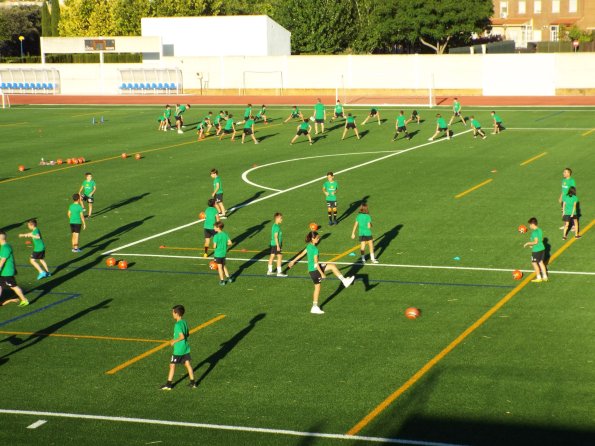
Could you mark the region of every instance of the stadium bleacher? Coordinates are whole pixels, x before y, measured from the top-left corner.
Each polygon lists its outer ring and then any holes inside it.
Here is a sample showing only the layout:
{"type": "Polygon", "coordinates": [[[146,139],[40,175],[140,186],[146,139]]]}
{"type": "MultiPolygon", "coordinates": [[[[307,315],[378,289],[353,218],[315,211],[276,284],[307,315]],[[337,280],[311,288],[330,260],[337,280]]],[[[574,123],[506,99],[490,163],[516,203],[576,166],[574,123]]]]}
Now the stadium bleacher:
{"type": "Polygon", "coordinates": [[[119,93],[124,94],[178,94],[183,92],[183,79],[181,70],[177,68],[135,68],[133,69],[120,69],[121,83],[119,87],[119,93]]]}
{"type": "Polygon", "coordinates": [[[60,93],[60,72],[56,69],[39,69],[17,68],[0,68],[0,90],[6,93],[15,94],[56,94],[60,93]]]}

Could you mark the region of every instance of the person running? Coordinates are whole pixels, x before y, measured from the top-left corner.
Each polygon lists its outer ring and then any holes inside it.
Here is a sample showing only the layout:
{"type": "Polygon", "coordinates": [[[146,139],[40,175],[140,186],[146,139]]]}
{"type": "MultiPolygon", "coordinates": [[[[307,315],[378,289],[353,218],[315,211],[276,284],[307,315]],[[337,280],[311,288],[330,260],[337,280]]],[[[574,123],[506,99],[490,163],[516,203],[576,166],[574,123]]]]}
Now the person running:
{"type": "Polygon", "coordinates": [[[503,128],[503,122],[501,118],[495,111],[491,111],[491,115],[493,120],[493,130],[492,134],[499,134],[501,130],[505,129],[503,128]]]}
{"type": "Polygon", "coordinates": [[[214,226],[216,234],[213,238],[214,252],[214,260],[217,265],[217,268],[220,280],[219,284],[222,286],[233,282],[226,265],[226,256],[228,247],[232,245],[232,242],[227,233],[223,232],[224,226],[223,222],[219,221],[214,226]]]}
{"type": "Polygon", "coordinates": [[[240,121],[237,123],[238,125],[243,124],[252,116],[252,104],[248,103],[244,111],[244,116],[242,121],[240,121]]]}
{"type": "Polygon", "coordinates": [[[307,256],[308,270],[311,278],[314,284],[313,303],[310,313],[315,314],[324,314],[324,311],[320,308],[318,304],[322,280],[326,278],[326,274],[329,272],[333,273],[342,283],[345,288],[348,288],[353,282],[355,278],[351,276],[345,278],[335,264],[329,263],[319,263],[319,251],[317,245],[320,240],[320,236],[317,232],[313,231],[308,233],[305,239],[307,244],[306,248],[291,261],[289,262],[288,267],[290,270],[302,257],[307,256]]]}
{"type": "Polygon", "coordinates": [[[284,122],[285,123],[292,119],[298,119],[303,120],[304,118],[301,112],[300,111],[298,106],[294,105],[289,116],[288,116],[284,122]]]}
{"type": "Polygon", "coordinates": [[[94,181],[91,173],[87,172],[85,175],[85,180],[83,181],[79,191],[83,205],[83,211],[84,209],[84,202],[87,202],[89,207],[87,217],[90,218],[92,217],[92,213],[94,200],[94,196],[96,191],[96,182],[94,181]]]}
{"type": "Polygon", "coordinates": [[[444,118],[442,117],[440,113],[439,112],[436,116],[437,120],[436,123],[436,130],[433,136],[428,139],[428,141],[433,141],[441,132],[445,132],[446,137],[450,140],[451,138],[450,130],[449,129],[444,118]]]}
{"type": "Polygon", "coordinates": [[[393,142],[397,140],[399,133],[404,133],[404,137],[405,137],[410,140],[411,139],[411,135],[407,132],[406,124],[407,122],[403,111],[402,109],[396,119],[395,126],[396,131],[394,136],[392,140],[393,142]]]}
{"type": "Polygon", "coordinates": [[[331,122],[339,118],[345,118],[344,113],[344,109],[342,104],[340,100],[337,100],[334,110],[333,117],[331,117],[331,122]]]}
{"type": "Polygon", "coordinates": [[[336,194],[339,186],[337,182],[335,181],[333,172],[327,172],[327,180],[324,184],[322,190],[326,198],[327,211],[329,220],[329,226],[338,224],[337,219],[337,199],[336,194]]]}
{"type": "Polygon", "coordinates": [[[293,145],[295,141],[300,137],[298,136],[304,135],[308,138],[309,144],[312,145],[313,143],[310,133],[311,133],[311,126],[308,119],[304,119],[302,123],[300,123],[297,127],[297,132],[290,142],[290,145],[293,145]]]}
{"type": "Polygon", "coordinates": [[[235,124],[233,120],[233,114],[228,114],[226,122],[220,137],[219,138],[220,142],[224,137],[225,135],[230,134],[231,134],[231,141],[234,141],[236,133],[235,124]]]}
{"type": "Polygon", "coordinates": [[[271,230],[270,251],[270,255],[268,263],[268,268],[267,275],[271,276],[275,275],[278,277],[287,277],[287,275],[282,272],[282,243],[283,239],[281,225],[283,221],[283,215],[278,212],[274,214],[274,223],[271,230]],[[276,274],[273,270],[273,262],[276,256],[277,260],[276,265],[276,274]]]}
{"type": "Polygon", "coordinates": [[[360,206],[359,213],[354,224],[351,236],[352,239],[355,239],[355,231],[358,230],[360,244],[361,262],[366,263],[365,252],[366,243],[369,249],[371,262],[375,264],[380,263],[375,259],[373,240],[371,228],[372,228],[372,220],[370,216],[367,203],[362,203],[360,206]]]}
{"type": "Polygon", "coordinates": [[[223,189],[222,182],[217,169],[212,169],[210,174],[213,179],[213,189],[212,196],[215,200],[215,208],[218,210],[220,218],[225,218],[226,211],[225,207],[223,203],[223,189]]]}
{"type": "Polygon", "coordinates": [[[545,246],[543,242],[543,235],[542,231],[538,226],[537,218],[533,217],[528,220],[530,228],[532,231],[530,235],[530,242],[525,243],[523,247],[532,247],[532,255],[531,260],[536,276],[537,277],[531,281],[536,283],[548,281],[547,270],[544,263],[545,253],[545,246]]]}
{"type": "Polygon", "coordinates": [[[176,107],[175,117],[176,125],[179,134],[183,134],[182,128],[184,125],[183,115],[187,110],[191,108],[190,104],[177,104],[176,107]]]}
{"type": "Polygon", "coordinates": [[[315,124],[315,134],[318,134],[318,124],[322,125],[321,126],[321,133],[324,133],[324,124],[326,120],[326,112],[325,107],[320,98],[317,98],[317,102],[314,107],[313,115],[315,124]]]}
{"type": "Polygon", "coordinates": [[[246,135],[250,136],[254,143],[255,144],[259,144],[259,143],[255,137],[254,132],[255,123],[254,118],[253,116],[249,116],[249,118],[244,122],[244,126],[241,140],[242,144],[244,144],[246,135]]]}
{"type": "Polygon", "coordinates": [[[25,296],[22,290],[18,285],[15,278],[17,272],[12,247],[7,242],[7,236],[4,231],[0,231],[0,296],[4,288],[9,288],[16,294],[17,298],[8,299],[2,302],[2,305],[19,302],[18,306],[23,307],[29,305],[29,301],[25,296]]]}
{"type": "Polygon", "coordinates": [[[571,224],[573,225],[575,232],[575,238],[580,238],[579,232],[578,209],[578,204],[579,200],[576,194],[576,189],[573,185],[569,189],[568,194],[563,198],[563,202],[562,213],[564,224],[563,240],[567,239],[568,232],[570,231],[571,224]]]}
{"type": "Polygon", "coordinates": [[[218,211],[215,205],[215,198],[210,198],[207,203],[207,207],[204,212],[204,222],[203,226],[204,236],[204,252],[203,257],[207,258],[211,240],[215,235],[214,225],[220,220],[218,211]]]}
{"type": "Polygon", "coordinates": [[[210,135],[210,131],[213,126],[213,115],[212,111],[209,111],[207,116],[205,117],[203,121],[206,125],[206,135],[210,135]]]}
{"type": "Polygon", "coordinates": [[[165,120],[165,125],[163,130],[166,131],[169,129],[173,130],[171,123],[171,112],[172,114],[171,108],[169,104],[167,104],[164,111],[163,116],[165,120]]]}
{"type": "Polygon", "coordinates": [[[381,126],[381,120],[379,111],[377,107],[372,107],[368,115],[362,123],[363,126],[367,123],[369,119],[372,119],[376,118],[379,126],[380,124],[381,126]]]}
{"type": "Polygon", "coordinates": [[[348,113],[345,123],[343,134],[341,140],[344,140],[348,130],[353,129],[358,140],[360,139],[359,133],[357,128],[356,126],[355,117],[352,116],[352,113],[348,113]]]}
{"type": "Polygon", "coordinates": [[[453,124],[454,119],[458,117],[462,123],[466,126],[466,121],[463,115],[462,114],[462,108],[460,103],[458,100],[458,98],[454,98],[453,107],[453,114],[448,124],[449,126],[453,124]]]}
{"type": "Polygon", "coordinates": [[[266,114],[266,105],[263,104],[258,112],[255,117],[255,121],[258,120],[262,119],[263,120],[265,125],[268,125],[268,122],[266,114]]]}
{"type": "Polygon", "coordinates": [[[37,281],[51,276],[49,269],[45,260],[45,246],[36,219],[31,219],[27,222],[27,226],[30,231],[29,233],[18,234],[20,238],[31,238],[33,242],[33,251],[30,258],[30,263],[38,272],[37,281]]]}
{"type": "Polygon", "coordinates": [[[194,371],[191,365],[190,347],[188,342],[189,334],[188,326],[183,317],[185,313],[185,308],[181,305],[175,305],[172,309],[172,316],[175,321],[173,339],[169,342],[173,349],[173,353],[171,357],[168,376],[166,384],[161,387],[161,390],[170,391],[173,389],[173,381],[175,370],[177,364],[184,364],[190,379],[189,387],[193,389],[197,387],[194,377],[194,371]]]}
{"type": "Polygon", "coordinates": [[[473,132],[473,138],[477,138],[478,135],[482,137],[482,139],[486,139],[486,136],[481,127],[481,124],[475,119],[474,115],[470,115],[469,118],[473,132]]]}
{"type": "Polygon", "coordinates": [[[226,119],[224,113],[225,112],[221,110],[215,117],[213,123],[214,126],[216,130],[216,134],[214,135],[218,136],[220,135],[223,129],[222,124],[221,126],[221,121],[226,119]]]}
{"type": "Polygon", "coordinates": [[[68,217],[72,235],[71,238],[72,248],[72,252],[76,253],[80,253],[82,251],[79,247],[79,236],[81,229],[86,230],[86,224],[84,214],[84,209],[81,203],[81,198],[79,194],[73,194],[72,198],[73,202],[69,207],[67,214],[68,217]]]}
{"type": "Polygon", "coordinates": [[[205,118],[198,123],[196,128],[197,130],[197,141],[199,141],[206,138],[206,134],[207,134],[206,128],[209,124],[208,123],[207,118],[205,118]]]}
{"type": "Polygon", "coordinates": [[[418,125],[421,123],[421,118],[417,110],[413,110],[411,116],[406,122],[406,124],[409,124],[411,122],[416,121],[418,125]]]}

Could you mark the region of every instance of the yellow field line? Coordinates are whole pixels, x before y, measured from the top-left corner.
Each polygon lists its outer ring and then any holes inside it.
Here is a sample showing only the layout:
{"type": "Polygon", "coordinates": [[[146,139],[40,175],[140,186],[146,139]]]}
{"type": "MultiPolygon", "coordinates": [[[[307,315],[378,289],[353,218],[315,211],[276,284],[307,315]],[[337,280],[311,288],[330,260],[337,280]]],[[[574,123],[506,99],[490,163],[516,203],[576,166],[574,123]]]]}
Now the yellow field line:
{"type": "Polygon", "coordinates": [[[528,164],[546,155],[547,153],[548,152],[544,152],[527,160],[521,163],[520,166],[523,166],[528,164]]]}
{"type": "Polygon", "coordinates": [[[19,122],[21,123],[16,123],[0,124],[0,127],[6,127],[22,125],[29,124],[29,122],[19,122]]]}
{"type": "Polygon", "coordinates": [[[168,342],[163,340],[158,340],[138,338],[132,338],[110,337],[103,336],[85,335],[61,334],[54,333],[34,332],[1,331],[0,330],[0,334],[15,335],[26,335],[40,337],[56,337],[63,338],[86,339],[98,340],[121,341],[138,342],[159,343],[168,342]]]}
{"type": "MultiPolygon", "coordinates": [[[[463,341],[517,294],[534,278],[535,273],[531,273],[516,287],[505,296],[440,352],[429,361],[403,384],[356,424],[352,428],[347,431],[346,435],[356,435],[404,393],[415,384],[439,362],[463,341]]],[[[560,248],[550,257],[549,264],[550,264],[575,242],[578,239],[571,239],[560,248]]],[[[584,234],[595,225],[595,219],[581,232],[584,234]]]]}
{"type": "MultiPolygon", "coordinates": [[[[190,247],[171,247],[167,246],[161,249],[177,250],[200,251],[204,251],[204,248],[190,247]]],[[[227,252],[237,252],[256,253],[260,253],[264,250],[259,250],[237,249],[232,249],[227,252]]],[[[297,254],[303,251],[296,252],[283,250],[283,254],[297,254]]],[[[320,255],[327,255],[329,256],[342,255],[337,253],[320,253],[320,255]]]]}
{"type": "Polygon", "coordinates": [[[328,263],[331,263],[337,261],[342,258],[346,256],[356,250],[360,248],[360,246],[359,244],[354,247],[342,253],[337,255],[328,261],[328,263]]]}
{"type": "Polygon", "coordinates": [[[595,132],[595,128],[592,129],[582,134],[582,136],[586,136],[594,132],[595,132]]]}
{"type": "MultiPolygon", "coordinates": [[[[113,368],[106,372],[106,374],[112,375],[133,364],[169,346],[171,342],[167,341],[123,363],[113,368]]],[[[190,330],[189,333],[192,334],[207,327],[212,324],[217,322],[225,317],[225,315],[219,315],[190,330]]]]}
{"type": "Polygon", "coordinates": [[[459,194],[454,197],[456,199],[460,198],[476,190],[493,181],[493,179],[488,179],[479,184],[474,186],[459,194]]]}

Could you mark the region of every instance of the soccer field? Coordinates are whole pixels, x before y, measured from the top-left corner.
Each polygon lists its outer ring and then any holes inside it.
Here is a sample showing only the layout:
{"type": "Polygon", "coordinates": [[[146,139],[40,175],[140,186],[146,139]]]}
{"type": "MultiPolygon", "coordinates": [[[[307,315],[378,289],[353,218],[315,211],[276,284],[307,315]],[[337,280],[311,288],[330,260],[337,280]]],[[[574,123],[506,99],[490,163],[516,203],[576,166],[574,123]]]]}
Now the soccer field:
{"type": "MultiPolygon", "coordinates": [[[[19,283],[32,303],[28,307],[0,306],[0,445],[117,445],[339,445],[387,443],[417,445],[586,445],[594,440],[595,329],[595,217],[591,207],[595,197],[595,108],[500,108],[506,131],[492,136],[490,109],[466,107],[483,124],[488,139],[474,139],[468,127],[455,122],[453,140],[427,141],[434,131],[436,109],[450,119],[450,108],[419,109],[423,123],[407,125],[413,139],[392,141],[397,108],[381,108],[382,126],[373,121],[358,128],[363,139],[341,139],[343,120],[329,124],[311,147],[304,138],[289,146],[298,122],[283,124],[291,107],[269,107],[270,125],[256,124],[258,145],[209,137],[197,143],[195,123],[211,109],[216,114],[221,107],[193,107],[186,113],[186,133],[156,131],[162,107],[137,106],[22,106],[0,111],[0,224],[15,252],[19,283]],[[285,261],[304,248],[309,222],[321,224],[320,260],[336,262],[345,275],[355,275],[356,282],[345,290],[333,275],[323,282],[320,300],[325,315],[311,315],[312,284],[304,261],[289,271],[287,279],[265,275],[273,213],[282,211],[285,261]],[[198,218],[212,192],[211,168],[217,168],[224,183],[225,205],[233,210],[224,227],[234,242],[227,262],[235,283],[222,287],[202,256],[203,228],[198,218]],[[174,391],[162,392],[171,353],[172,305],[184,304],[198,388],[190,390],[179,366],[174,391]],[[93,217],[81,235],[82,254],[71,253],[67,209],[88,170],[98,183],[93,217]],[[559,194],[563,168],[572,167],[581,203],[581,239],[562,240],[559,194]],[[551,280],[534,284],[527,235],[516,230],[531,217],[537,217],[545,237],[551,280]],[[379,264],[359,263],[359,244],[349,236],[361,201],[368,201],[379,264]],[[28,260],[32,248],[17,236],[27,231],[26,220],[35,217],[43,234],[52,277],[39,281],[28,260]],[[328,227],[322,186],[327,171],[334,171],[338,185],[339,225],[328,227]],[[40,158],[50,160],[85,157],[83,165],[39,166],[40,158]],[[107,268],[106,257],[128,260],[129,269],[107,268]],[[403,315],[407,307],[419,307],[422,316],[412,321],[403,315]],[[511,278],[514,269],[525,271],[521,282],[511,278]],[[119,155],[141,153],[141,160],[119,155]]],[[[347,107],[361,124],[369,109],[347,107]]],[[[243,106],[228,110],[242,117],[243,106]]]]}

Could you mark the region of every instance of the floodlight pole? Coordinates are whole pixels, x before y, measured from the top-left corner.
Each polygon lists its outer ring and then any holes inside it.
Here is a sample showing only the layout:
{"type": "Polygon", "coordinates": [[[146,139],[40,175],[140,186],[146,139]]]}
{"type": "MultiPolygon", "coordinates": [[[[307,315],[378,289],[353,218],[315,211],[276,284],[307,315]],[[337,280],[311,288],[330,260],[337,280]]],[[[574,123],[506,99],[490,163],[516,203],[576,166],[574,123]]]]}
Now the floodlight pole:
{"type": "Polygon", "coordinates": [[[24,36],[20,35],[18,38],[20,42],[20,47],[21,59],[25,58],[24,57],[24,51],[23,46],[24,36]]]}

